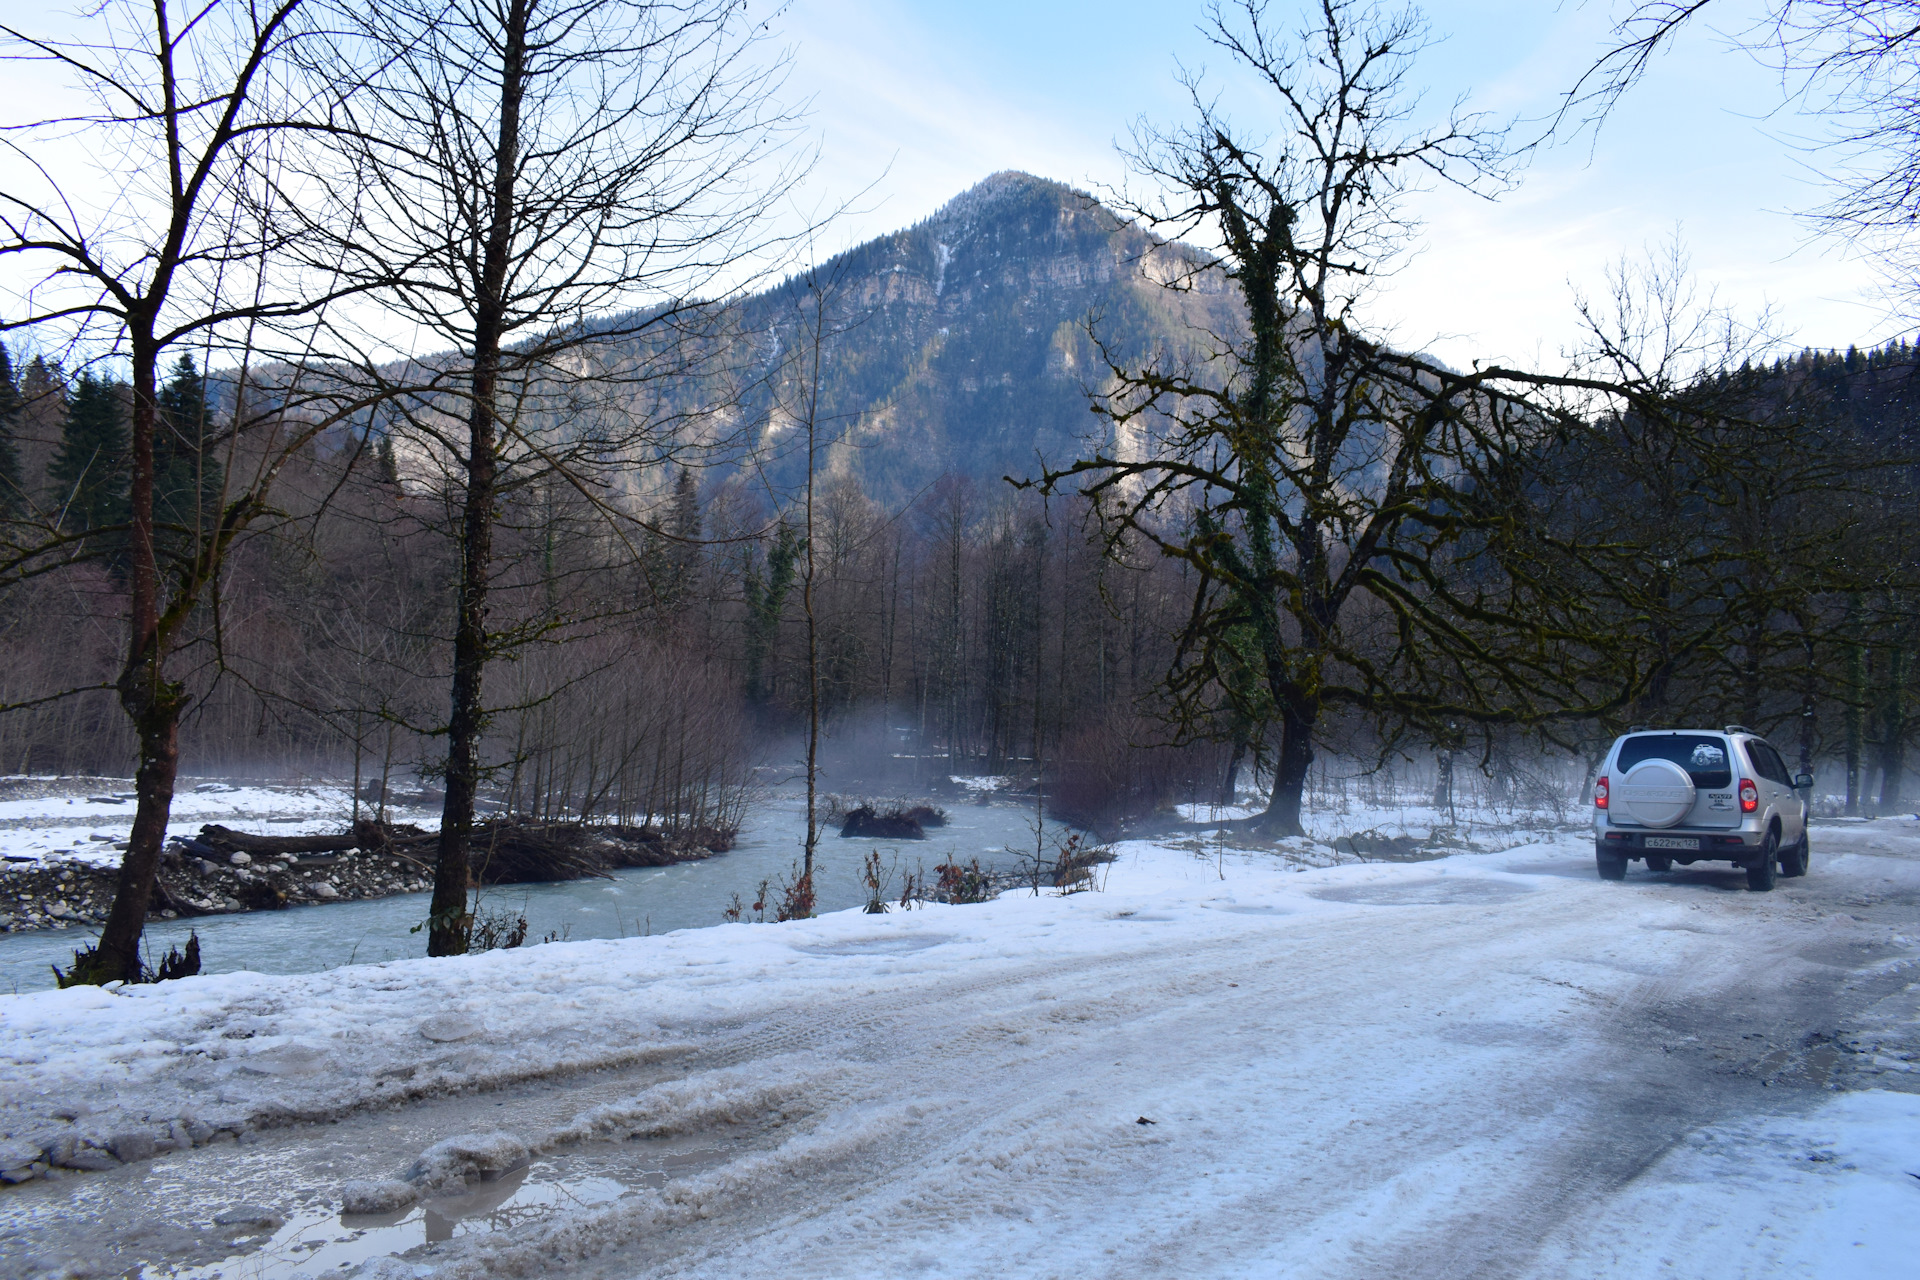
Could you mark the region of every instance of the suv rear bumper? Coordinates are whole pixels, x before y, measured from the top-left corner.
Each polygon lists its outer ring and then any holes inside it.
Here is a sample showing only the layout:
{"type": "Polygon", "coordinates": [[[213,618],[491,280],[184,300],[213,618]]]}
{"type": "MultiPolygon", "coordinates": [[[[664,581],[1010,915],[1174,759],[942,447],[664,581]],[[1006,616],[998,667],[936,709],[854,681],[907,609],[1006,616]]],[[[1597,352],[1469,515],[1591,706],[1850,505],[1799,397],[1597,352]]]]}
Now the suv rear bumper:
{"type": "Polygon", "coordinates": [[[1726,829],[1708,830],[1667,829],[1651,831],[1609,829],[1596,835],[1595,845],[1598,854],[1637,859],[1649,856],[1664,857],[1680,863],[1719,860],[1745,862],[1763,842],[1765,833],[1726,829]],[[1647,846],[1649,840],[1695,840],[1697,845],[1691,848],[1674,848],[1670,846],[1647,846]]]}

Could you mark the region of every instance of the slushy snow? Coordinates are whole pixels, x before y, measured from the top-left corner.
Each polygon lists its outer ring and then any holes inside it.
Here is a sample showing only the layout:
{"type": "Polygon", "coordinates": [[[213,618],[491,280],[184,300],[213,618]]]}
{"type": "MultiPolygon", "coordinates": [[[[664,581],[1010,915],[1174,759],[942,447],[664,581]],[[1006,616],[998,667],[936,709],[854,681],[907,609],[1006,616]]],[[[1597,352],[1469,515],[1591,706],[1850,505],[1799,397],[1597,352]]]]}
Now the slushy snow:
{"type": "MultiPolygon", "coordinates": [[[[0,1236],[46,1262],[55,1220],[94,1222],[109,1201],[172,1223],[208,1222],[236,1169],[276,1171],[280,1216],[407,1205],[459,1181],[470,1191],[516,1165],[586,1151],[608,1168],[642,1144],[724,1132],[737,1144],[687,1174],[543,1207],[388,1258],[339,1255],[363,1276],[863,1276],[1910,1275],[1920,1233],[1920,1082],[1909,1059],[1806,1040],[1792,990],[1819,1000],[1849,972],[1866,1005],[1903,998],[1920,870],[1914,822],[1817,831],[1814,875],[1762,896],[1725,868],[1599,883],[1584,835],[1417,864],[1319,866],[1205,842],[1123,844],[1102,891],[752,925],[281,976],[235,973],[151,986],[0,996],[0,1143],[104,1151],[136,1134],[152,1139],[155,1161],[0,1192],[0,1236]],[[431,1143],[383,1118],[430,1115],[431,1143]],[[325,1164],[301,1151],[334,1131],[325,1164]]],[[[118,1266],[153,1244],[115,1245],[118,1266]]]]}

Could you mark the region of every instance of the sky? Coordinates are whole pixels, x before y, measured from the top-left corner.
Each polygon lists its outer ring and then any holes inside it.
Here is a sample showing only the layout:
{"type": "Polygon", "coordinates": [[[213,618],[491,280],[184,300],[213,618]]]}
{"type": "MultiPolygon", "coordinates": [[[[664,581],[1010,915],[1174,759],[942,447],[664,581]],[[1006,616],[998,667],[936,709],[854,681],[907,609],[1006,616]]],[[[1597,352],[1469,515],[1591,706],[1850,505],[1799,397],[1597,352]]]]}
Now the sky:
{"type": "MultiPolygon", "coordinates": [[[[1760,0],[1714,0],[1707,19],[1664,55],[1600,130],[1533,151],[1518,186],[1494,202],[1447,189],[1414,198],[1425,228],[1414,257],[1382,287],[1368,320],[1391,341],[1463,364],[1479,358],[1551,363],[1578,338],[1573,298],[1603,289],[1606,268],[1678,237],[1703,287],[1749,318],[1767,311],[1789,344],[1831,347],[1877,341],[1903,332],[1883,306],[1872,267],[1813,234],[1794,213],[1820,204],[1823,187],[1809,163],[1820,122],[1784,107],[1780,77],[1729,41],[1759,12],[1760,0]]],[[[809,212],[846,206],[817,246],[827,253],[915,222],[994,171],[1016,168],[1098,192],[1128,180],[1117,146],[1135,120],[1177,127],[1192,112],[1176,76],[1180,66],[1203,72],[1249,132],[1259,132],[1272,107],[1197,29],[1203,11],[1193,0],[751,0],[771,39],[791,59],[781,95],[806,105],[806,139],[819,156],[793,207],[809,212]]],[[[1463,95],[1469,107],[1536,126],[1598,53],[1624,0],[1434,0],[1424,7],[1436,40],[1413,68],[1436,112],[1463,95]]],[[[12,67],[0,81],[0,116],[11,122],[40,116],[59,95],[52,69],[12,67]]],[[[34,16],[53,29],[84,30],[84,22],[49,8],[34,16]]],[[[69,167],[86,162],[84,146],[50,158],[69,167]]],[[[1275,15],[1295,11],[1304,0],[1270,0],[1275,15]]],[[[24,0],[0,0],[0,11],[27,7],[24,0]]]]}
{"type": "MultiPolygon", "coordinates": [[[[1679,238],[1703,287],[1749,318],[1767,312],[1792,344],[1846,347],[1900,334],[1878,296],[1876,274],[1794,216],[1822,200],[1806,143],[1819,135],[1819,121],[1784,108],[1780,77],[1729,41],[1759,10],[1748,0],[1724,0],[1665,55],[1600,130],[1534,152],[1518,186],[1494,202],[1448,190],[1416,198],[1426,229],[1418,256],[1382,289],[1373,318],[1398,341],[1461,362],[1474,358],[1551,360],[1578,338],[1572,299],[1601,290],[1608,266],[1679,238]]],[[[805,197],[829,205],[859,199],[828,235],[838,248],[914,222],[992,171],[1017,168],[1086,188],[1117,185],[1128,177],[1116,146],[1136,119],[1176,126],[1190,115],[1177,68],[1203,69],[1249,127],[1268,108],[1233,65],[1198,34],[1201,5],[1173,0],[981,0],[963,5],[922,0],[796,0],[776,20],[793,54],[788,91],[808,98],[821,156],[805,197]]],[[[1602,49],[1618,0],[1435,0],[1423,7],[1436,40],[1413,69],[1436,111],[1465,94],[1469,106],[1519,121],[1542,120],[1602,49]]],[[[1273,0],[1276,14],[1299,0],[1273,0]]]]}

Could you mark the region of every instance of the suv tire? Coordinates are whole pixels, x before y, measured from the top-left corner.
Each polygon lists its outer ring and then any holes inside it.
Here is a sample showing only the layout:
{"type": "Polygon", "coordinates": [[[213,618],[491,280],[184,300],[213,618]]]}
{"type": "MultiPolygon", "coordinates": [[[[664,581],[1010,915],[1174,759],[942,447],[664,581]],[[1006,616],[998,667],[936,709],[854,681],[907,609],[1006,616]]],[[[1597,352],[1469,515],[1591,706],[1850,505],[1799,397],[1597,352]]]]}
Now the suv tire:
{"type": "Polygon", "coordinates": [[[1604,848],[1597,848],[1596,853],[1596,867],[1600,879],[1617,881],[1624,880],[1629,862],[1625,856],[1604,848]]]}
{"type": "Polygon", "coordinates": [[[1775,887],[1776,869],[1779,859],[1778,832],[1770,829],[1761,847],[1760,856],[1746,867],[1748,887],[1753,891],[1770,891],[1775,887]]]}
{"type": "Polygon", "coordinates": [[[1807,875],[1810,863],[1810,834],[1803,829],[1802,838],[1792,850],[1780,858],[1780,875],[1789,879],[1807,875]]]}

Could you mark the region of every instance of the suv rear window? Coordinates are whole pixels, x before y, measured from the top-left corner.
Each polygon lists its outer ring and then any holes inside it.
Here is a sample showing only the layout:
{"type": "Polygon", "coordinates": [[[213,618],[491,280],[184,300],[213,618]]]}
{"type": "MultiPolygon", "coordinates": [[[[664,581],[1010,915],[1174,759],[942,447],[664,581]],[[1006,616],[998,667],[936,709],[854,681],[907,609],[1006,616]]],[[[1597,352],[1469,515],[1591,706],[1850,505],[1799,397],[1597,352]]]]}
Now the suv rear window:
{"type": "Polygon", "coordinates": [[[1731,785],[1732,779],[1728,742],[1723,736],[1673,733],[1640,735],[1626,738],[1620,746],[1615,767],[1622,774],[1647,759],[1661,759],[1677,764],[1687,771],[1696,787],[1723,788],[1731,785]]]}

